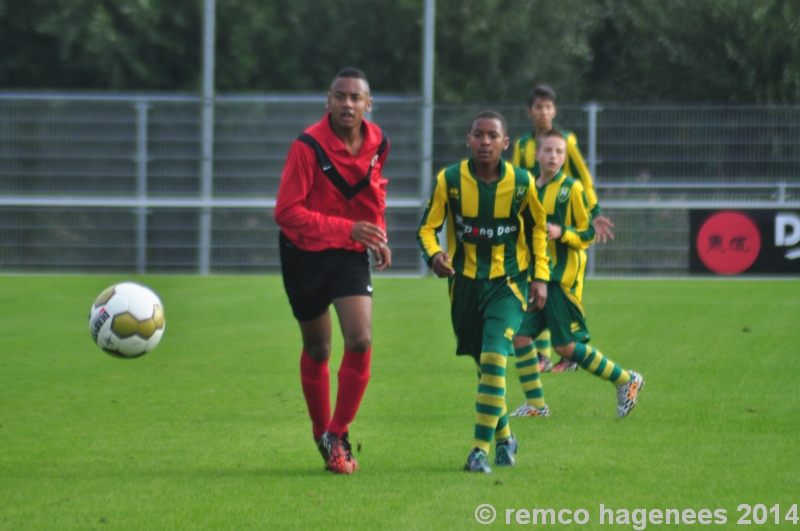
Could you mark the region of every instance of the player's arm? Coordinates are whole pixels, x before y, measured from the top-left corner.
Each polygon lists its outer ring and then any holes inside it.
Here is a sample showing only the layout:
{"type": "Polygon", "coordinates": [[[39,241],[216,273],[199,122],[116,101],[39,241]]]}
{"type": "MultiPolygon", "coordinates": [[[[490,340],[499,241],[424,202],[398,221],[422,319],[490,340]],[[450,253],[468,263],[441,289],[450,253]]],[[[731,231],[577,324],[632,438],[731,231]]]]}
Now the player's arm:
{"type": "Polygon", "coordinates": [[[437,236],[444,224],[448,211],[448,202],[447,187],[443,170],[438,174],[435,185],[419,226],[417,238],[424,260],[439,277],[455,274],[450,264],[450,258],[439,244],[437,236]]]}
{"type": "Polygon", "coordinates": [[[521,151],[520,146],[522,139],[519,139],[514,143],[512,161],[512,165],[518,167],[522,167],[521,151]]]}
{"type": "Polygon", "coordinates": [[[596,234],[591,215],[589,211],[588,202],[582,186],[579,182],[575,182],[570,193],[570,208],[574,225],[561,225],[561,234],[559,240],[563,243],[574,249],[580,250],[588,248],[595,240],[596,234]]]}
{"type": "Polygon", "coordinates": [[[531,264],[529,268],[528,280],[530,284],[528,300],[529,304],[528,311],[539,311],[543,309],[547,299],[547,283],[550,279],[549,260],[546,249],[547,239],[546,212],[538,199],[537,191],[532,178],[527,203],[522,212],[526,236],[526,242],[531,259],[531,264]]]}
{"type": "Polygon", "coordinates": [[[371,229],[373,234],[368,234],[360,241],[356,232],[364,222],[355,222],[351,234],[351,239],[364,244],[371,249],[375,258],[375,271],[381,271],[391,266],[391,260],[392,254],[390,249],[387,244],[388,240],[386,233],[385,208],[386,208],[386,187],[388,183],[387,179],[383,177],[383,169],[388,155],[390,143],[379,158],[377,164],[380,169],[380,178],[379,182],[380,192],[379,206],[380,216],[380,226],[376,227],[371,224],[367,223],[367,229],[371,229]],[[377,228],[383,231],[383,240],[380,239],[381,235],[373,229],[377,228]]]}
{"type": "Polygon", "coordinates": [[[579,149],[576,136],[570,132],[567,139],[567,164],[570,170],[568,175],[580,180],[587,198],[590,212],[594,217],[602,215],[602,214],[594,188],[593,179],[579,149]]]}
{"type": "Polygon", "coordinates": [[[549,258],[547,251],[547,238],[546,213],[538,197],[536,188],[532,178],[527,201],[527,206],[522,210],[525,227],[531,227],[526,243],[529,249],[531,260],[530,276],[532,281],[550,282],[549,258]]]}
{"type": "Polygon", "coordinates": [[[607,239],[614,239],[614,235],[611,230],[614,226],[610,219],[602,215],[601,207],[600,207],[594,187],[593,179],[578,147],[576,135],[569,133],[567,141],[567,164],[569,167],[569,175],[579,178],[584,188],[588,203],[590,212],[595,222],[597,237],[602,243],[606,243],[607,239]]]}

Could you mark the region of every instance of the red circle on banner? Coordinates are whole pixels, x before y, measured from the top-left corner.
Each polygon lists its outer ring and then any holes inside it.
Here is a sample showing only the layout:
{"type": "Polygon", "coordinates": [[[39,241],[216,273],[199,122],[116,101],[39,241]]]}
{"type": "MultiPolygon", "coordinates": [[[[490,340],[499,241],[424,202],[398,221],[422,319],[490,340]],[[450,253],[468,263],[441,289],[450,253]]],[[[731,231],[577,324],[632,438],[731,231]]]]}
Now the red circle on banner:
{"type": "Polygon", "coordinates": [[[728,211],[714,214],[705,221],[699,230],[696,242],[697,252],[704,265],[713,272],[726,275],[733,275],[746,271],[756,260],[760,251],[761,237],[758,228],[750,217],[740,212],[728,211]]]}

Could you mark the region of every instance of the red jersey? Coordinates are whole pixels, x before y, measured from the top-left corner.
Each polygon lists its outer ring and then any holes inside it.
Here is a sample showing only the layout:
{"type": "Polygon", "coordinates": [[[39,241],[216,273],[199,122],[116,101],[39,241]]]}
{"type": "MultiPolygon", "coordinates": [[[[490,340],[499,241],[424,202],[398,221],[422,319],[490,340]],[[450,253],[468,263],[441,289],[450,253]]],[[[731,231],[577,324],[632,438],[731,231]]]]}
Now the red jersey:
{"type": "Polygon", "coordinates": [[[387,180],[383,178],[381,172],[388,153],[388,140],[378,126],[363,120],[364,142],[357,156],[353,157],[339,137],[332,131],[329,112],[321,121],[311,126],[291,146],[283,172],[274,213],[277,224],[292,243],[303,250],[319,251],[331,248],[365,251],[366,247],[350,239],[354,221],[366,221],[385,229],[384,216],[387,180]]]}

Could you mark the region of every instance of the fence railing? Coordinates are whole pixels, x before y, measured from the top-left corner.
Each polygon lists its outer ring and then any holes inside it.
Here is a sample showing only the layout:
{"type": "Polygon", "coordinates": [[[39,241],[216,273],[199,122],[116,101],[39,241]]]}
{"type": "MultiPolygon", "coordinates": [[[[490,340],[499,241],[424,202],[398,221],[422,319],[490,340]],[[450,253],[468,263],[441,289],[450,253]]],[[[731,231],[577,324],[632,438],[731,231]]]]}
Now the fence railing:
{"type": "MultiPolygon", "coordinates": [[[[0,272],[92,272],[195,273],[201,270],[199,257],[206,256],[210,273],[278,272],[277,229],[272,218],[276,192],[289,144],[324,112],[324,96],[220,96],[215,99],[211,193],[203,195],[201,98],[195,96],[0,94],[0,272]]],[[[590,271],[597,275],[685,275],[688,270],[688,208],[761,208],[771,204],[800,208],[800,107],[619,107],[559,106],[558,125],[575,132],[594,175],[601,204],[617,225],[616,242],[595,246],[590,271]]],[[[423,205],[421,107],[419,98],[376,97],[370,118],[385,130],[393,143],[385,172],[390,181],[387,218],[394,255],[394,274],[418,274],[424,271],[416,244],[416,230],[423,205]]],[[[434,116],[433,172],[466,156],[466,128],[473,114],[488,106],[437,106],[434,116]]],[[[517,137],[531,127],[522,106],[493,106],[508,118],[511,137],[517,137]]]]}

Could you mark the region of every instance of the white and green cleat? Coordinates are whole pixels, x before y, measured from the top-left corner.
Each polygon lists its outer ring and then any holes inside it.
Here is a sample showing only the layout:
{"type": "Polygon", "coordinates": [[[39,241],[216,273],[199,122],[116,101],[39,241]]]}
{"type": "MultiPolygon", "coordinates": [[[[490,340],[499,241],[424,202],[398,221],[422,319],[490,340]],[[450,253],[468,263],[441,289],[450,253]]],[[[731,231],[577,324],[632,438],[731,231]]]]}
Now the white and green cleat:
{"type": "Polygon", "coordinates": [[[639,393],[645,384],[643,377],[639,374],[633,371],[629,371],[631,378],[629,382],[617,387],[617,396],[618,400],[617,417],[622,418],[628,415],[636,405],[639,393]]]}
{"type": "Polygon", "coordinates": [[[545,405],[544,407],[540,408],[536,408],[525,403],[522,405],[509,415],[512,417],[550,417],[550,413],[549,406],[545,405]]]}

